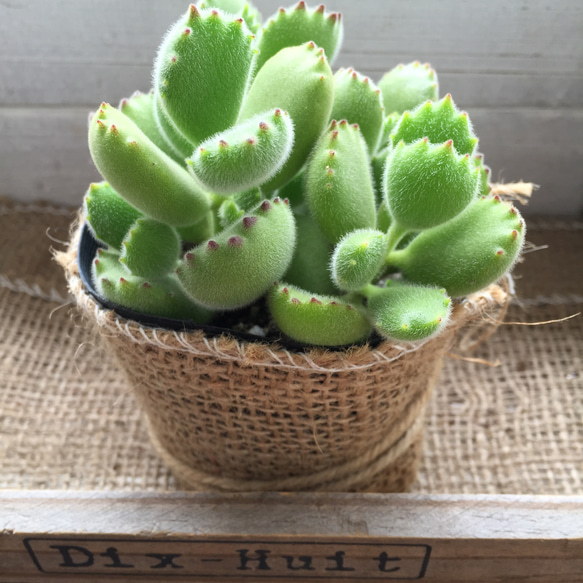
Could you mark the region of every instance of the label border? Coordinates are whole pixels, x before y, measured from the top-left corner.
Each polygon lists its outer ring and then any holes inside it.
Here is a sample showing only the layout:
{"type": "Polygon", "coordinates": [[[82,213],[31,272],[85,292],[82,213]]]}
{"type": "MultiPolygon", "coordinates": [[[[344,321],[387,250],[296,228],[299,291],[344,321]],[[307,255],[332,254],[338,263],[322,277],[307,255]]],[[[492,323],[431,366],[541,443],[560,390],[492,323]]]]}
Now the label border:
{"type": "MultiPolygon", "coordinates": [[[[47,571],[42,568],[30,544],[33,541],[94,542],[119,543],[195,543],[199,544],[214,543],[239,544],[263,544],[268,547],[274,545],[335,545],[374,546],[421,547],[425,549],[425,554],[421,562],[421,568],[417,577],[403,577],[399,579],[383,577],[369,577],[362,580],[362,575],[341,577],[347,581],[358,579],[365,581],[420,580],[425,577],[433,547],[425,543],[402,543],[342,542],[337,540],[325,541],[300,541],[252,540],[248,542],[242,539],[233,540],[227,539],[204,539],[206,540],[165,538],[145,539],[139,537],[131,538],[91,538],[85,537],[67,538],[54,536],[50,537],[26,537],[22,541],[33,562],[40,572],[48,574],[63,574],[63,571],[47,571]]],[[[143,577],[144,573],[113,572],[105,573],[93,573],[85,571],[84,576],[95,576],[114,575],[118,577],[143,577]]],[[[148,573],[148,576],[159,577],[191,577],[196,576],[191,573],[185,574],[177,573],[170,575],[166,573],[148,573]]],[[[231,575],[226,574],[216,575],[198,575],[211,578],[218,577],[229,578],[233,577],[246,578],[243,574],[238,573],[231,575]]],[[[283,575],[269,575],[273,579],[285,579],[301,581],[301,579],[283,575]]],[[[311,575],[304,579],[333,579],[335,576],[330,577],[311,575]]]]}

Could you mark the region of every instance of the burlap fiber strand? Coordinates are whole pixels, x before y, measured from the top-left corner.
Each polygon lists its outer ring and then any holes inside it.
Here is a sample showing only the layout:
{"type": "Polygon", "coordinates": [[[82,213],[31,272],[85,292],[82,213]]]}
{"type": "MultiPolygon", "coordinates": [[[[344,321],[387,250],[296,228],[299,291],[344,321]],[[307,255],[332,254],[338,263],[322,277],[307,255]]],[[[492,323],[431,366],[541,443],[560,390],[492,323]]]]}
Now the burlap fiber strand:
{"type": "MultiPolygon", "coordinates": [[[[117,363],[70,304],[61,268],[51,261],[50,246],[64,248],[50,239],[66,240],[75,210],[42,205],[20,204],[0,199],[0,375],[0,488],[21,489],[113,490],[166,492],[177,489],[177,483],[151,447],[143,414],[117,363]]],[[[444,367],[425,414],[424,446],[417,480],[411,491],[430,494],[459,493],[574,495],[583,493],[583,318],[538,327],[500,326],[495,336],[469,356],[501,364],[498,368],[446,357],[444,367]]],[[[514,271],[520,300],[511,306],[506,320],[538,322],[562,318],[580,311],[583,304],[583,224],[572,221],[530,221],[528,239],[536,248],[547,244],[549,248],[533,254],[514,271]]]]}
{"type": "Polygon", "coordinates": [[[98,305],[85,289],[78,272],[77,253],[80,228],[75,229],[68,251],[56,258],[66,271],[69,289],[79,307],[121,365],[145,413],[154,447],[185,489],[225,491],[403,491],[416,479],[425,407],[438,374],[444,353],[453,343],[456,332],[467,323],[506,303],[506,294],[495,285],[455,306],[451,322],[444,334],[422,344],[400,345],[384,342],[374,349],[367,345],[340,351],[317,349],[294,352],[273,344],[239,341],[227,336],[207,338],[202,331],[176,332],[142,326],[98,305]]]}

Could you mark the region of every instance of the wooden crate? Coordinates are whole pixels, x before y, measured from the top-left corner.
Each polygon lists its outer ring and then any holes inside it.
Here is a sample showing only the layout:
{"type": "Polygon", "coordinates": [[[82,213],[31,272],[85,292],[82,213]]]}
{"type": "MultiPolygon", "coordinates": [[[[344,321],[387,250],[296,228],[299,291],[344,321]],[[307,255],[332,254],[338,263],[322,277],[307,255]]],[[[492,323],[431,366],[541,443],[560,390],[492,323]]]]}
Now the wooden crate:
{"type": "Polygon", "coordinates": [[[424,580],[438,583],[470,582],[528,582],[571,583],[583,581],[583,497],[489,496],[470,495],[346,494],[280,493],[219,495],[203,493],[135,494],[49,491],[9,492],[0,493],[0,583],[65,582],[111,583],[137,580],[141,582],[180,581],[245,583],[249,581],[266,583],[424,580]]]}

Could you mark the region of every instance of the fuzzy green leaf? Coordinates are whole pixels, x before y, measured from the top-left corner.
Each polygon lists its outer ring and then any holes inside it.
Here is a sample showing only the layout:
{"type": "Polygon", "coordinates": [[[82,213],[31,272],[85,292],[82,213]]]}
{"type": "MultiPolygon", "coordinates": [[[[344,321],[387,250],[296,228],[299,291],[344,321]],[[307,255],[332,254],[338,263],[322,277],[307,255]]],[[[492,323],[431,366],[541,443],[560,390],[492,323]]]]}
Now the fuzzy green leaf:
{"type": "Polygon", "coordinates": [[[311,214],[316,220],[324,233],[334,244],[348,233],[359,228],[374,228],[376,219],[375,199],[366,145],[357,125],[349,125],[345,120],[339,123],[332,122],[329,131],[323,135],[315,148],[306,172],[306,195],[311,214]]]}
{"type": "Polygon", "coordinates": [[[140,212],[120,197],[107,182],[91,183],[84,199],[85,215],[88,224],[95,238],[119,251],[123,240],[129,229],[136,220],[142,216],[140,212]]]}
{"type": "Polygon", "coordinates": [[[489,181],[491,173],[491,168],[484,164],[483,155],[481,154],[475,154],[472,158],[475,167],[479,169],[479,181],[478,196],[485,196],[489,195],[491,191],[491,187],[489,181]]]}
{"type": "Polygon", "coordinates": [[[442,145],[431,145],[426,138],[410,145],[400,142],[389,156],[385,173],[385,191],[387,203],[392,217],[404,230],[421,230],[431,228],[450,220],[461,212],[475,197],[478,187],[478,171],[474,166],[468,155],[462,157],[456,153],[451,140],[442,145]]]}
{"type": "Polygon", "coordinates": [[[296,222],[296,234],[297,244],[292,261],[283,278],[286,282],[313,293],[329,295],[337,294],[338,290],[332,282],[328,269],[333,251],[332,245],[322,232],[318,225],[309,214],[299,214],[295,214],[296,222]]]}
{"type": "Polygon", "coordinates": [[[288,113],[279,109],[275,109],[257,115],[223,132],[218,133],[201,144],[187,162],[192,173],[205,187],[217,193],[229,194],[244,191],[265,183],[277,173],[290,155],[294,137],[293,125],[288,113]]]}
{"type": "Polygon", "coordinates": [[[385,111],[402,113],[407,110],[413,109],[425,101],[438,99],[438,82],[436,73],[428,63],[421,65],[418,61],[404,65],[402,63],[384,75],[379,84],[382,94],[385,111]]]}
{"type": "Polygon", "coordinates": [[[184,226],[192,224],[203,218],[210,207],[210,199],[197,185],[188,172],[156,147],[131,120],[120,111],[104,103],[91,120],[89,126],[89,145],[92,157],[98,169],[119,195],[136,208],[152,218],[173,226],[184,226]]]}
{"type": "Polygon", "coordinates": [[[390,339],[400,341],[416,341],[423,340],[436,335],[444,329],[448,322],[451,311],[451,301],[444,289],[390,283],[388,287],[382,288],[369,287],[365,293],[368,298],[367,308],[372,317],[375,328],[382,335],[390,339]]]}
{"type": "Polygon", "coordinates": [[[401,118],[401,114],[394,112],[383,118],[383,124],[380,138],[379,143],[377,148],[377,152],[382,152],[391,145],[390,136],[396,126],[401,118]]]}
{"type": "MultiPolygon", "coordinates": [[[[156,120],[154,112],[154,105],[155,97],[153,92],[146,94],[137,91],[128,98],[122,99],[119,106],[120,111],[135,123],[152,142],[166,154],[180,164],[184,166],[184,158],[168,140],[163,133],[162,129],[156,120]]],[[[190,152],[194,146],[190,146],[190,152]]]]}
{"type": "Polygon", "coordinates": [[[282,332],[296,341],[313,345],[330,346],[340,346],[356,343],[366,338],[371,330],[371,325],[361,306],[346,301],[342,298],[331,296],[314,295],[298,288],[283,283],[274,285],[269,293],[269,307],[275,322],[282,332]]]}
{"type": "Polygon", "coordinates": [[[390,139],[393,146],[402,141],[406,144],[411,144],[423,138],[427,137],[431,144],[441,144],[451,139],[458,154],[464,154],[472,155],[477,147],[478,139],[475,135],[468,114],[457,109],[449,93],[443,99],[436,103],[429,101],[421,105],[414,111],[404,113],[391,134],[390,139]]]}
{"type": "Polygon", "coordinates": [[[222,10],[227,13],[242,17],[250,31],[256,34],[261,24],[261,15],[257,8],[250,2],[246,0],[203,0],[196,5],[201,9],[217,8],[222,10]]]}
{"type": "Polygon", "coordinates": [[[179,159],[183,166],[185,159],[191,155],[195,147],[193,143],[186,138],[181,132],[163,109],[160,96],[154,92],[152,101],[153,115],[155,121],[162,136],[174,153],[174,157],[179,159]]]}
{"type": "Polygon", "coordinates": [[[130,274],[118,263],[119,256],[99,250],[93,263],[93,280],[99,294],[106,299],[116,304],[141,313],[167,318],[191,320],[200,324],[208,323],[212,316],[212,312],[202,308],[193,302],[186,296],[174,275],[167,275],[154,280],[150,280],[130,274]]]}
{"type": "Polygon", "coordinates": [[[232,224],[236,222],[243,216],[245,211],[239,208],[233,199],[229,197],[222,203],[218,210],[218,215],[220,224],[223,229],[228,227],[232,224]]]}
{"type": "MultiPolygon", "coordinates": [[[[371,166],[376,205],[378,206],[385,202],[384,190],[385,172],[389,151],[388,149],[384,149],[371,158],[371,166]]],[[[382,231],[385,230],[380,227],[382,231]]]]}
{"type": "Polygon", "coordinates": [[[258,43],[259,54],[257,67],[259,71],[266,62],[284,48],[293,47],[312,41],[317,45],[324,49],[329,62],[333,62],[341,47],[343,32],[341,17],[339,13],[326,13],[323,5],[311,10],[301,0],[297,5],[286,9],[282,8],[267,21],[261,32],[258,43]]]}
{"type": "Polygon", "coordinates": [[[376,150],[383,125],[383,108],[381,100],[380,91],[368,78],[351,69],[341,69],[334,75],[334,103],[331,115],[331,119],[339,121],[345,119],[352,124],[358,124],[368,147],[369,154],[372,155],[376,150]]]}
{"type": "Polygon", "coordinates": [[[444,287],[452,297],[464,296],[482,289],[496,281],[511,268],[519,254],[524,241],[525,225],[517,210],[496,197],[485,197],[475,201],[462,213],[447,223],[421,233],[404,249],[391,253],[387,260],[388,264],[400,270],[407,279],[418,284],[444,287]]]}
{"type": "Polygon", "coordinates": [[[236,122],[251,73],[254,53],[251,47],[252,35],[242,19],[231,15],[227,15],[216,9],[199,11],[194,5],[190,5],[187,13],[176,22],[167,34],[159,50],[155,65],[154,76],[155,89],[161,100],[162,106],[179,129],[191,142],[198,144],[215,134],[230,127],[236,122]]]}
{"type": "Polygon", "coordinates": [[[339,288],[346,291],[358,291],[370,283],[382,269],[388,249],[388,241],[383,232],[370,229],[363,229],[352,232],[342,239],[335,248],[331,263],[332,278],[339,288]]]}
{"type": "Polygon", "coordinates": [[[317,48],[314,42],[299,46],[283,49],[268,61],[257,74],[246,98],[240,117],[242,121],[249,119],[260,113],[273,108],[279,108],[288,112],[294,124],[295,139],[291,154],[281,170],[270,180],[261,187],[266,192],[272,192],[289,182],[303,167],[315,143],[327,126],[333,102],[333,74],[322,50],[317,48]]]}
{"type": "Polygon", "coordinates": [[[177,272],[185,291],[198,303],[210,309],[235,309],[249,304],[262,295],[274,281],[280,278],[290,264],[295,244],[295,228],[293,216],[288,204],[276,198],[271,202],[265,200],[255,212],[244,217],[211,240],[189,251],[179,265],[177,272]]]}
{"type": "Polygon", "coordinates": [[[181,245],[179,236],[175,228],[149,218],[144,217],[137,220],[129,230],[122,244],[120,262],[134,275],[146,278],[158,278],[171,272],[175,267],[180,255],[181,245]]]}

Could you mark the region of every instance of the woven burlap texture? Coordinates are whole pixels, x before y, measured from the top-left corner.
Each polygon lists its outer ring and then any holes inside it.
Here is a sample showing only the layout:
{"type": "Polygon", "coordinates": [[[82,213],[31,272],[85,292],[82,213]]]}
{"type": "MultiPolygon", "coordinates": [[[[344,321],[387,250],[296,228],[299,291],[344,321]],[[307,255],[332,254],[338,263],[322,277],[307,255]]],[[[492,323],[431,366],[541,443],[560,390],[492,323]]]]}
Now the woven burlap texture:
{"type": "MultiPolygon", "coordinates": [[[[176,489],[176,482],[152,450],[141,410],[116,363],[65,302],[66,290],[60,269],[50,261],[48,235],[65,241],[72,216],[61,209],[7,205],[0,214],[0,247],[11,251],[0,256],[0,319],[3,331],[0,341],[0,488],[37,488],[144,490],[166,491],[176,489]]],[[[578,494],[582,492],[583,397],[582,374],[583,326],[581,317],[567,322],[532,328],[505,326],[473,356],[503,363],[498,369],[476,363],[448,359],[426,415],[425,446],[414,491],[432,493],[578,494]]],[[[562,294],[576,304],[580,285],[581,232],[567,226],[556,232],[549,226],[538,232],[530,225],[529,239],[561,249],[561,255],[539,264],[536,276],[548,287],[547,271],[560,272],[562,263],[568,266],[573,286],[568,288],[568,277],[561,278],[562,294]]],[[[527,294],[526,308],[512,306],[507,320],[547,320],[560,318],[577,311],[573,305],[547,303],[559,300],[534,288],[527,294]]],[[[545,259],[545,251],[535,257],[545,259]]]]}
{"type": "Polygon", "coordinates": [[[154,446],[183,486],[199,490],[235,491],[272,490],[349,491],[375,490],[380,492],[401,491],[409,487],[416,475],[423,413],[439,371],[443,354],[452,345],[455,334],[465,323],[505,303],[506,294],[496,285],[456,306],[446,333],[421,345],[396,345],[386,341],[373,349],[367,345],[340,351],[317,349],[293,352],[273,344],[240,341],[223,336],[208,339],[203,332],[175,332],[141,326],[99,306],[86,290],[79,277],[76,254],[81,230],[76,228],[68,251],[57,256],[66,273],[69,289],[79,307],[121,365],[146,415],[154,446]]]}

